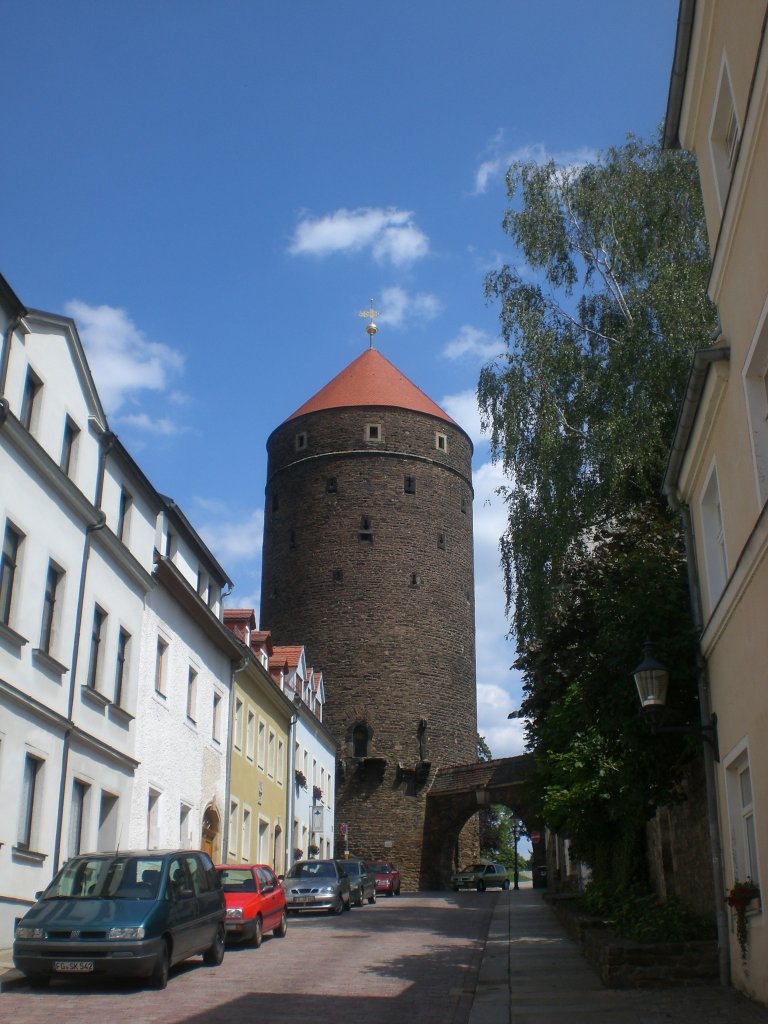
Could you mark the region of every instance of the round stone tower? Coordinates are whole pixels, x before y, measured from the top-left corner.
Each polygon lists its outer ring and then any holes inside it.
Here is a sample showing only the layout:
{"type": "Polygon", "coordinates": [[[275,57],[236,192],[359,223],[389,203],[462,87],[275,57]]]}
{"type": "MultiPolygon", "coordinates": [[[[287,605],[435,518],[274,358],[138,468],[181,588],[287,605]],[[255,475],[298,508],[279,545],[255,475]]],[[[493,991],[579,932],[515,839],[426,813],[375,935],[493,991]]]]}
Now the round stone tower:
{"type": "Polygon", "coordinates": [[[371,859],[392,859],[400,867],[404,889],[434,885],[436,860],[445,861],[446,851],[423,848],[428,791],[437,768],[476,759],[476,718],[471,439],[448,415],[371,346],[269,436],[260,621],[278,644],[304,644],[311,659],[323,672],[326,690],[325,723],[337,740],[336,849],[371,859]]]}

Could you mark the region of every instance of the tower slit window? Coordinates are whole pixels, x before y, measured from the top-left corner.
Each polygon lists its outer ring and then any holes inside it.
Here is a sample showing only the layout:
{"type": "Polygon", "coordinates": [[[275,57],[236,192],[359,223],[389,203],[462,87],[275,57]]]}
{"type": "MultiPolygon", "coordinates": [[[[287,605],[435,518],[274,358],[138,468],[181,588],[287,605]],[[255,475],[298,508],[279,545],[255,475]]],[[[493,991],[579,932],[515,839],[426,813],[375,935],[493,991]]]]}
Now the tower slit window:
{"type": "Polygon", "coordinates": [[[406,474],[404,477],[404,486],[403,484],[404,493],[409,494],[416,494],[416,476],[406,474]]]}

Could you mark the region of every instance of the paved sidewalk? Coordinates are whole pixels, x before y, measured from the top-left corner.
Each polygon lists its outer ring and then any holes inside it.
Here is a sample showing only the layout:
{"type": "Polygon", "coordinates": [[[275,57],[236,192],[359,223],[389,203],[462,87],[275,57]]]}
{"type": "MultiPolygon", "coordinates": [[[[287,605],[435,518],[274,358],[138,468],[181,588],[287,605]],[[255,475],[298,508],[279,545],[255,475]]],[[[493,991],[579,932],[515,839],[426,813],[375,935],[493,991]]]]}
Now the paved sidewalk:
{"type": "Polygon", "coordinates": [[[768,1010],[743,998],[733,990],[714,985],[667,989],[614,990],[605,988],[574,942],[570,939],[538,891],[522,889],[501,894],[495,907],[482,961],[469,1024],[768,1024],[768,1010]]]}

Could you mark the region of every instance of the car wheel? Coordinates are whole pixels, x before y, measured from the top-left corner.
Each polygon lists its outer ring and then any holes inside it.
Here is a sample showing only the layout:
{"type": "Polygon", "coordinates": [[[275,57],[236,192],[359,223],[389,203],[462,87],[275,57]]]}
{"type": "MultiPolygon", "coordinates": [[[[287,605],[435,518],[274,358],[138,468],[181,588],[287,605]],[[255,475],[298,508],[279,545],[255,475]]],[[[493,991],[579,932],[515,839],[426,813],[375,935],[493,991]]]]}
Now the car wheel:
{"type": "Polygon", "coordinates": [[[274,928],[272,933],[275,938],[283,938],[287,933],[288,927],[287,916],[284,910],[281,915],[280,922],[278,926],[274,928]]]}
{"type": "Polygon", "coordinates": [[[374,892],[368,897],[368,901],[369,905],[374,905],[376,902],[376,893],[374,892]]]}
{"type": "Polygon", "coordinates": [[[509,890],[510,886],[510,883],[508,879],[502,883],[502,889],[505,891],[509,890]]]}
{"type": "Polygon", "coordinates": [[[203,954],[203,958],[205,963],[210,966],[219,966],[222,962],[224,957],[225,947],[225,930],[223,924],[219,924],[216,931],[212,944],[203,954]]]}
{"type": "Polygon", "coordinates": [[[362,907],[364,902],[362,889],[360,889],[356,896],[354,903],[355,907],[362,907]]]}
{"type": "Polygon", "coordinates": [[[170,952],[167,940],[163,940],[160,951],[155,962],[150,978],[150,983],[153,989],[164,990],[167,986],[170,967],[170,952]]]}
{"type": "Polygon", "coordinates": [[[395,892],[395,895],[399,897],[400,895],[400,887],[399,884],[395,892]]]}
{"type": "Polygon", "coordinates": [[[339,896],[335,904],[329,909],[328,913],[332,915],[337,915],[341,914],[344,909],[344,902],[341,896],[339,896]]]}
{"type": "Polygon", "coordinates": [[[256,949],[261,946],[263,938],[263,922],[262,917],[258,915],[254,923],[254,931],[252,941],[252,943],[256,949]]]}
{"type": "Polygon", "coordinates": [[[483,880],[479,880],[477,884],[477,891],[480,892],[484,892],[486,888],[485,884],[483,880]]]}
{"type": "Polygon", "coordinates": [[[351,911],[352,905],[351,895],[349,895],[345,903],[343,903],[343,907],[344,911],[351,911]]]}

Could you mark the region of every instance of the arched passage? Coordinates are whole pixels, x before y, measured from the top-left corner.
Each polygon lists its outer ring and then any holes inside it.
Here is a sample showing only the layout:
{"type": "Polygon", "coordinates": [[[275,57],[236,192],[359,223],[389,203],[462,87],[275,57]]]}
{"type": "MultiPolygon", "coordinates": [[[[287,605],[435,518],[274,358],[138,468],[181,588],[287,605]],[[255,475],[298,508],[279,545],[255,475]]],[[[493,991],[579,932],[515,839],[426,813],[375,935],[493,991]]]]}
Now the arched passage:
{"type": "MultiPolygon", "coordinates": [[[[466,824],[481,808],[502,803],[524,822],[528,831],[545,832],[532,809],[526,784],[535,766],[531,754],[454,766],[439,770],[428,795],[420,883],[422,889],[448,888],[451,874],[460,865],[456,863],[459,837],[466,824]]],[[[541,841],[533,846],[534,870],[534,885],[546,885],[546,845],[541,841]]]]}

